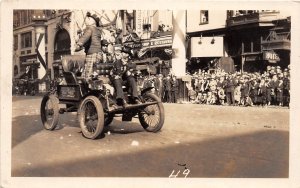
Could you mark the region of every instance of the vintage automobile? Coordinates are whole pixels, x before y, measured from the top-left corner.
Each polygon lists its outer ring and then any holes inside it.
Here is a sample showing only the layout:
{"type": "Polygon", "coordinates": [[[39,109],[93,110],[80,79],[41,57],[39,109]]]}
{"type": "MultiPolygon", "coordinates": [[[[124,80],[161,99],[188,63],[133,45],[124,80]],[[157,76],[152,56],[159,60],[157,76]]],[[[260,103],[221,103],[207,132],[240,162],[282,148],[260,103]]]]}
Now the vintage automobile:
{"type": "Polygon", "coordinates": [[[113,120],[116,114],[122,115],[122,121],[131,121],[133,117],[137,117],[145,130],[151,132],[158,132],[162,127],[164,123],[164,108],[160,99],[154,94],[150,92],[152,88],[147,88],[142,91],[139,97],[142,103],[140,104],[133,104],[126,92],[128,88],[124,88],[126,99],[129,105],[125,107],[119,106],[116,107],[115,97],[111,93],[107,86],[109,86],[109,74],[113,64],[105,63],[98,63],[96,69],[97,75],[88,83],[82,78],[78,76],[78,72],[84,66],[84,56],[68,55],[62,58],[62,62],[64,83],[60,83],[43,97],[40,108],[41,119],[44,127],[47,130],[54,130],[58,124],[59,114],[62,114],[66,112],[77,112],[83,136],[90,139],[95,139],[103,132],[104,126],[108,126],[113,120]]]}

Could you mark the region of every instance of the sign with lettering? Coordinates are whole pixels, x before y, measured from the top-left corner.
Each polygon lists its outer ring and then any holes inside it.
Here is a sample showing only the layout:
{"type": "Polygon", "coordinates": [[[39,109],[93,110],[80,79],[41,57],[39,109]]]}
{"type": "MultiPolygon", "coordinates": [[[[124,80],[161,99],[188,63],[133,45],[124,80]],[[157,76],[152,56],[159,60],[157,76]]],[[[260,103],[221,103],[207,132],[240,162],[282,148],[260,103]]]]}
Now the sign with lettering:
{"type": "Polygon", "coordinates": [[[245,57],[245,61],[255,61],[260,59],[258,55],[249,55],[245,57]]]}
{"type": "Polygon", "coordinates": [[[142,17],[142,12],[141,10],[137,10],[136,13],[136,21],[135,25],[136,23],[135,27],[136,29],[136,33],[140,38],[143,33],[142,20],[143,22],[142,17]]]}
{"type": "Polygon", "coordinates": [[[131,48],[148,48],[165,47],[171,47],[172,43],[172,37],[170,36],[166,37],[157,38],[149,40],[144,40],[140,42],[136,43],[137,42],[127,42],[123,45],[130,47],[131,48]]]}
{"type": "Polygon", "coordinates": [[[273,51],[264,51],[263,54],[263,59],[269,61],[271,63],[275,63],[279,61],[280,61],[280,59],[277,53],[273,51]]]}

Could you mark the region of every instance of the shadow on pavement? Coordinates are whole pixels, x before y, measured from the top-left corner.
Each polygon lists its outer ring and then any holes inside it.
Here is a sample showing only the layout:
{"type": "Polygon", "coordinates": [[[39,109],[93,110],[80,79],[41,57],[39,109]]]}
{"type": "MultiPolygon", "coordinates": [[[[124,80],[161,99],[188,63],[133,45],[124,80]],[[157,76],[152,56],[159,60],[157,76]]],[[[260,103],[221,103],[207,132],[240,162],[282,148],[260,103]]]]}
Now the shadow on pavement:
{"type": "MultiPolygon", "coordinates": [[[[41,131],[46,131],[43,126],[39,115],[25,115],[21,116],[18,116],[12,119],[12,149],[18,144],[22,142],[41,131]]],[[[104,127],[103,133],[100,135],[98,139],[103,139],[108,131],[115,134],[125,134],[141,132],[145,131],[139,123],[131,122],[123,122],[119,120],[115,119],[108,127],[104,127]]],[[[77,119],[77,115],[68,114],[64,114],[60,116],[59,122],[54,132],[59,131],[68,127],[80,127],[77,119]]]]}
{"type": "MultiPolygon", "coordinates": [[[[137,147],[129,146],[128,151],[122,153],[118,152],[114,154],[104,155],[89,157],[85,156],[80,159],[76,159],[56,161],[38,166],[31,166],[27,168],[17,169],[12,172],[12,176],[21,177],[25,176],[36,177],[162,177],[166,178],[174,171],[173,175],[180,171],[177,177],[185,177],[182,173],[187,167],[190,171],[187,177],[212,178],[288,178],[289,174],[289,132],[276,130],[264,130],[251,133],[219,138],[210,138],[203,140],[196,140],[189,142],[185,142],[162,145],[157,141],[157,147],[147,148],[141,144],[137,147]]],[[[152,134],[146,138],[156,144],[155,138],[162,135],[156,134],[152,134]]]]}
{"type": "Polygon", "coordinates": [[[26,115],[24,116],[19,116],[12,119],[12,148],[14,147],[18,144],[24,141],[40,131],[44,130],[43,126],[41,122],[40,117],[39,115],[26,115]],[[32,123],[27,123],[30,122],[32,123]]]}

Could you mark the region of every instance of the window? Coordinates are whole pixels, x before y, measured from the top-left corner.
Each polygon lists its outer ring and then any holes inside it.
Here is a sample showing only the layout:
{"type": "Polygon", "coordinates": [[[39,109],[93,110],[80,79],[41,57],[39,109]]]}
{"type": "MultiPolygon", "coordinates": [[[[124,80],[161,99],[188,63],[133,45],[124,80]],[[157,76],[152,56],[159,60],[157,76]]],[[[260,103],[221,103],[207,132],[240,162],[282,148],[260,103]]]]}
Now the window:
{"type": "Polygon", "coordinates": [[[16,64],[14,67],[14,75],[15,77],[18,73],[18,66],[16,64]]]}
{"type": "Polygon", "coordinates": [[[30,32],[25,33],[21,34],[21,48],[33,47],[32,46],[32,33],[30,32]]]}
{"type": "Polygon", "coordinates": [[[261,50],[261,42],[259,37],[258,37],[254,39],[253,44],[253,52],[260,52],[261,50]]]}
{"type": "Polygon", "coordinates": [[[208,24],[209,19],[208,10],[201,10],[200,13],[200,24],[208,24]]]}
{"type": "Polygon", "coordinates": [[[19,12],[15,10],[14,9],[13,16],[13,24],[14,28],[20,26],[20,19],[19,12]]]}
{"type": "Polygon", "coordinates": [[[13,37],[14,43],[14,50],[17,50],[18,48],[18,35],[14,35],[14,39],[13,37]]]}
{"type": "Polygon", "coordinates": [[[63,55],[71,54],[70,47],[71,49],[71,40],[68,31],[64,29],[58,31],[55,37],[54,52],[54,60],[58,60],[63,55]]]}
{"type": "Polygon", "coordinates": [[[151,30],[151,24],[143,24],[143,31],[148,32],[152,31],[151,30]]]}
{"type": "Polygon", "coordinates": [[[64,29],[57,32],[59,33],[56,34],[55,43],[55,51],[63,51],[70,50],[71,44],[69,33],[64,29]]]}

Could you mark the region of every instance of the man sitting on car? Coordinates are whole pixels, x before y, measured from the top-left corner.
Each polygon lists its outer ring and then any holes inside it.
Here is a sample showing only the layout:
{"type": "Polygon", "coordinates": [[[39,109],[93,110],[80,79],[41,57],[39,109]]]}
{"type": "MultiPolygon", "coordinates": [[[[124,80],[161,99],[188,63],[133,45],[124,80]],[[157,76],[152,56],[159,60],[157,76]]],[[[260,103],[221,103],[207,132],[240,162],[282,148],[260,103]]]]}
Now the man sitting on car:
{"type": "Polygon", "coordinates": [[[135,80],[133,71],[135,67],[133,63],[129,60],[129,56],[130,52],[129,49],[116,48],[115,51],[115,56],[116,60],[114,63],[111,75],[112,82],[116,91],[116,97],[117,103],[118,105],[122,105],[124,107],[128,106],[127,102],[126,102],[122,86],[123,86],[123,80],[126,81],[128,86],[129,86],[128,91],[128,92],[131,96],[133,100],[136,104],[140,104],[141,103],[138,97],[137,86],[136,80],[135,80]]]}

